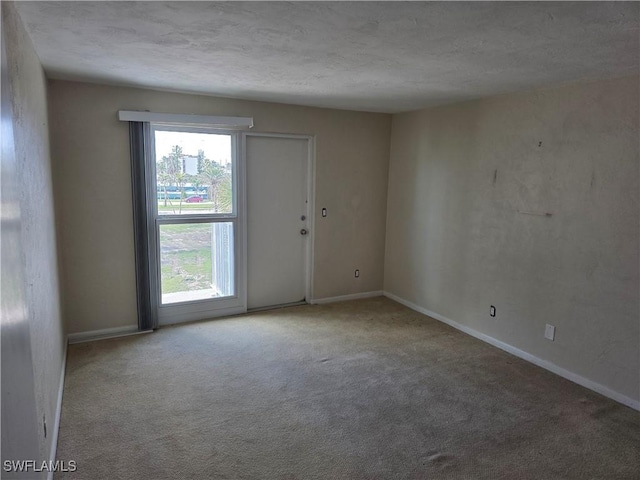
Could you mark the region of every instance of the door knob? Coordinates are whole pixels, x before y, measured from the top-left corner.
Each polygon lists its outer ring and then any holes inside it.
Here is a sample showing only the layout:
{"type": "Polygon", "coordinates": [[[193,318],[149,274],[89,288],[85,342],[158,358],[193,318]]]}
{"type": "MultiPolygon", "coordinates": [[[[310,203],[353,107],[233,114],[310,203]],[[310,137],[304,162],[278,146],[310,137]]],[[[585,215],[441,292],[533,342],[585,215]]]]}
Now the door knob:
{"type": "Polygon", "coordinates": [[[303,229],[300,230],[300,234],[303,235],[307,235],[308,231],[307,230],[303,228],[303,229]]]}

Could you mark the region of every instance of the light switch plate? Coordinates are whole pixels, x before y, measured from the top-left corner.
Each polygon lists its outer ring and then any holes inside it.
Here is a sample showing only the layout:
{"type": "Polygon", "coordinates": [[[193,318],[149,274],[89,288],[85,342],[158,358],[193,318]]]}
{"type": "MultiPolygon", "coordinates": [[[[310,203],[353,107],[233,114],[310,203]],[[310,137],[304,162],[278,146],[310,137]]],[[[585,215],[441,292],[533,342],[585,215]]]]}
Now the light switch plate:
{"type": "Polygon", "coordinates": [[[550,339],[548,340],[554,341],[555,335],[555,326],[548,324],[546,324],[545,331],[545,338],[550,339]]]}

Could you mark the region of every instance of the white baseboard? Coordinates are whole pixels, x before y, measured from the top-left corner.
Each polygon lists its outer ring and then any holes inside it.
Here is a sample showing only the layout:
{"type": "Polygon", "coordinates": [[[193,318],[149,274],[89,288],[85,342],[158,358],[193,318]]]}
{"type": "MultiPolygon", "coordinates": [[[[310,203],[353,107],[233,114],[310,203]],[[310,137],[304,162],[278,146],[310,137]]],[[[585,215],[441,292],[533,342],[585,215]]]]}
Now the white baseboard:
{"type": "Polygon", "coordinates": [[[142,333],[147,333],[145,332],[140,332],[137,325],[133,326],[127,326],[83,332],[68,334],[68,343],[73,344],[86,342],[111,338],[142,333]]]}
{"type": "MultiPolygon", "coordinates": [[[[60,422],[61,421],[62,405],[66,367],[68,342],[67,338],[64,343],[64,348],[62,362],[57,399],[54,423],[52,434],[52,440],[49,458],[50,462],[50,465],[54,463],[56,459],[60,422]]],[[[53,480],[54,471],[50,470],[47,476],[47,480],[53,480]]]]}
{"type": "Polygon", "coordinates": [[[223,317],[228,317],[247,313],[247,309],[243,307],[237,307],[219,308],[212,312],[211,310],[207,310],[201,306],[198,308],[203,308],[202,310],[197,310],[189,312],[174,312],[173,314],[161,313],[159,320],[159,328],[176,325],[195,322],[212,320],[223,317]]]}
{"type": "Polygon", "coordinates": [[[407,300],[385,291],[383,295],[416,311],[440,321],[453,327],[454,328],[516,356],[573,382],[596,392],[631,408],[640,411],[640,401],[633,399],[611,389],[556,365],[510,345],[473,329],[458,323],[439,314],[431,311],[407,300]]]}
{"type": "Polygon", "coordinates": [[[305,301],[297,302],[276,305],[263,307],[251,308],[247,309],[246,313],[256,313],[264,311],[275,310],[279,309],[292,307],[305,305],[309,304],[305,301]]]}
{"type": "Polygon", "coordinates": [[[376,297],[384,295],[382,291],[371,291],[367,292],[345,295],[311,300],[309,303],[314,304],[324,304],[344,301],[360,299],[376,297]]]}

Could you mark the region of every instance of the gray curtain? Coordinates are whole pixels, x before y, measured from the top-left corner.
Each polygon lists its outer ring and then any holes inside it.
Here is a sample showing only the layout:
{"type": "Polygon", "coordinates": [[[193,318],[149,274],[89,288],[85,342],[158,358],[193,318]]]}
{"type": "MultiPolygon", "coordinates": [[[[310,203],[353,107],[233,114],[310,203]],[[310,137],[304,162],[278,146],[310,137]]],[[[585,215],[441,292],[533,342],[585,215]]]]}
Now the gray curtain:
{"type": "Polygon", "coordinates": [[[152,280],[154,274],[152,257],[155,253],[155,230],[148,206],[147,181],[148,172],[146,159],[150,136],[149,124],[142,122],[130,122],[130,142],[134,231],[137,302],[138,324],[140,331],[144,331],[156,329],[158,325],[158,310],[157,295],[151,286],[156,284],[152,280]]]}

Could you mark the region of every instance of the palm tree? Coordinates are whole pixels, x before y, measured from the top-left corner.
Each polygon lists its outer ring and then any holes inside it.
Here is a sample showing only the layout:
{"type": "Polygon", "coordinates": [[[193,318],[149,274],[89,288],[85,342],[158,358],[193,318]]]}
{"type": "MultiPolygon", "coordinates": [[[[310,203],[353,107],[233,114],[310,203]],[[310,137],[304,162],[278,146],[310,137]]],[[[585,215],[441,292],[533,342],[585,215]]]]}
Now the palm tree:
{"type": "Polygon", "coordinates": [[[173,177],[177,174],[183,172],[183,154],[182,147],[178,145],[174,145],[171,150],[170,155],[162,157],[162,162],[166,168],[166,172],[173,177]]]}
{"type": "Polygon", "coordinates": [[[207,186],[209,198],[213,203],[214,211],[221,213],[230,211],[230,204],[224,196],[220,195],[221,191],[225,189],[227,182],[230,186],[231,177],[228,170],[219,163],[205,158],[202,163],[200,178],[203,183],[207,186]]]}
{"type": "Polygon", "coordinates": [[[201,183],[201,179],[199,175],[188,175],[187,183],[191,183],[190,184],[194,191],[196,195],[199,195],[202,184],[201,183]]]}
{"type": "Polygon", "coordinates": [[[231,212],[232,210],[233,197],[232,174],[232,163],[227,163],[224,167],[224,178],[220,185],[218,189],[218,197],[220,204],[221,208],[226,212],[231,212]]]}
{"type": "MultiPolygon", "coordinates": [[[[182,147],[178,145],[174,145],[171,150],[170,155],[162,157],[161,161],[157,163],[157,179],[162,184],[164,192],[164,205],[166,208],[168,199],[167,186],[173,183],[178,187],[178,176],[183,175],[183,154],[182,147]]],[[[182,190],[180,187],[180,208],[181,210],[182,196],[182,190]]],[[[185,180],[181,178],[182,182],[185,180]]]]}
{"type": "MultiPolygon", "coordinates": [[[[164,161],[157,163],[157,171],[156,173],[158,182],[162,185],[164,202],[164,206],[166,207],[168,198],[167,186],[170,184],[172,179],[167,170],[167,167],[164,161]]],[[[167,157],[163,157],[163,159],[167,157]]]]}
{"type": "Polygon", "coordinates": [[[199,175],[201,173],[204,166],[205,162],[209,161],[208,160],[205,156],[204,150],[200,149],[199,148],[197,155],[197,171],[199,175]]]}
{"type": "Polygon", "coordinates": [[[187,174],[183,173],[184,172],[180,172],[175,174],[175,178],[176,186],[178,187],[179,191],[179,212],[177,213],[181,213],[181,209],[183,201],[184,193],[184,186],[186,182],[187,178],[187,174]]]}

